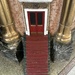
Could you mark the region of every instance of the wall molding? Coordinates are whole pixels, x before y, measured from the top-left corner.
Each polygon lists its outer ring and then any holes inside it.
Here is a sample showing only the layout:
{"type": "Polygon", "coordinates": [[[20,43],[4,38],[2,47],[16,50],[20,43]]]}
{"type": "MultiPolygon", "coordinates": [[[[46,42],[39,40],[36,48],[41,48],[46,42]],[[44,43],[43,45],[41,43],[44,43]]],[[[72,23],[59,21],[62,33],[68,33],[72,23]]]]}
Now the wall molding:
{"type": "Polygon", "coordinates": [[[40,3],[47,2],[52,2],[54,0],[19,0],[19,2],[42,2],[40,3]]]}

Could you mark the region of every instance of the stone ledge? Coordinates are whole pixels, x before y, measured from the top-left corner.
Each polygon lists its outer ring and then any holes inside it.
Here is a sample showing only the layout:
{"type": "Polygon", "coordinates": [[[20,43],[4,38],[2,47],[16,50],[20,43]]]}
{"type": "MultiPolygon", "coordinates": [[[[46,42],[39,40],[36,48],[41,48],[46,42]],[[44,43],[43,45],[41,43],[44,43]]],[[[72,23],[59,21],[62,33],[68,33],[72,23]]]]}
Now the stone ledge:
{"type": "Polygon", "coordinates": [[[19,2],[38,2],[36,3],[40,2],[42,3],[45,2],[52,2],[54,0],[19,0],[19,2]]]}

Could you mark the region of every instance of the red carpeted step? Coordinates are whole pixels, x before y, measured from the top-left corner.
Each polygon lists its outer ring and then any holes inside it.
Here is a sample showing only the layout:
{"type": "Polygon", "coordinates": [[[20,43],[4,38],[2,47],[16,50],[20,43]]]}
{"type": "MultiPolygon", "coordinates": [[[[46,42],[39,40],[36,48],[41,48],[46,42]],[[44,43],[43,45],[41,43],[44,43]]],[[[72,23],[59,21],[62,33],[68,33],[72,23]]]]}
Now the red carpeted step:
{"type": "Polygon", "coordinates": [[[33,51],[31,50],[26,50],[29,52],[26,54],[33,54],[31,53],[36,54],[34,53],[38,54],[40,53],[43,54],[48,54],[48,51],[47,50],[43,50],[43,52],[40,48],[39,50],[37,49],[33,51]]]}
{"type": "Polygon", "coordinates": [[[48,38],[49,37],[45,36],[41,35],[43,36],[30,36],[28,37],[27,35],[26,40],[27,38],[26,43],[26,65],[27,63],[26,68],[27,75],[48,75],[48,38]]]}
{"type": "Polygon", "coordinates": [[[44,73],[48,73],[48,68],[36,68],[38,69],[32,68],[27,68],[27,73],[37,73],[35,74],[40,73],[38,74],[44,73]]]}
{"type": "Polygon", "coordinates": [[[47,66],[48,66],[46,62],[46,64],[43,63],[43,65],[40,64],[38,65],[39,64],[31,64],[31,63],[27,65],[27,68],[36,68],[37,67],[38,68],[42,68],[40,67],[44,68],[47,66]],[[32,67],[30,66],[32,65],[32,67]],[[38,66],[40,65],[41,65],[41,66],[38,66]]]}
{"type": "Polygon", "coordinates": [[[28,75],[50,75],[47,73],[36,73],[38,74],[34,73],[28,73],[28,75]]]}

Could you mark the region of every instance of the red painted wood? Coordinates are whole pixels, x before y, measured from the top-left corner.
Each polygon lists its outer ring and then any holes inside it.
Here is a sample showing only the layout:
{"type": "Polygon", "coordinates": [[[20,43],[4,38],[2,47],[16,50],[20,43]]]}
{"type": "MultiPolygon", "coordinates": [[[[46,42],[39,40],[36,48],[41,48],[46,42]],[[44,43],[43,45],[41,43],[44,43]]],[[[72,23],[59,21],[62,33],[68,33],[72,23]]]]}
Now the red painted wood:
{"type": "MultiPolygon", "coordinates": [[[[34,25],[31,24],[30,19],[30,12],[28,12],[28,18],[29,24],[30,34],[32,32],[36,32],[36,24],[34,25]]],[[[35,16],[36,16],[36,15],[35,14],[35,16]]]]}
{"type": "Polygon", "coordinates": [[[38,36],[36,35],[32,36],[34,35],[30,36],[27,36],[26,39],[26,69],[27,75],[48,75],[48,37],[47,36],[39,35],[38,36]]]}
{"type": "Polygon", "coordinates": [[[40,33],[44,33],[44,22],[45,12],[41,12],[42,14],[42,25],[38,25],[37,16],[38,18],[38,12],[33,13],[35,14],[35,17],[36,21],[35,19],[36,23],[37,24],[33,25],[31,24],[30,19],[30,13],[32,12],[28,12],[28,19],[29,23],[30,33],[35,32],[36,34],[40,33]]]}
{"type": "Polygon", "coordinates": [[[38,32],[38,28],[37,27],[38,27],[37,20],[37,12],[35,12],[36,16],[36,33],[38,32]]]}
{"type": "Polygon", "coordinates": [[[40,32],[44,33],[44,22],[45,16],[45,12],[41,12],[42,14],[42,25],[38,25],[37,28],[38,32],[40,32]]]}

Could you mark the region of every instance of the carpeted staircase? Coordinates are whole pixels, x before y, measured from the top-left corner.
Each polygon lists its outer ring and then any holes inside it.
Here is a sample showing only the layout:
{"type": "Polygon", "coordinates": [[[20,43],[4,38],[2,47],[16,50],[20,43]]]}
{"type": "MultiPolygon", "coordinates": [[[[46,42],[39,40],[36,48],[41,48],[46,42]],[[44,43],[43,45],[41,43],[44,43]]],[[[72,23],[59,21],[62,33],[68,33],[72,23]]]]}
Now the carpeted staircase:
{"type": "Polygon", "coordinates": [[[48,75],[48,36],[38,35],[33,35],[31,36],[26,36],[26,71],[27,75],[48,75]]]}

